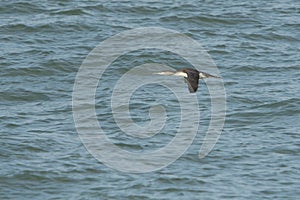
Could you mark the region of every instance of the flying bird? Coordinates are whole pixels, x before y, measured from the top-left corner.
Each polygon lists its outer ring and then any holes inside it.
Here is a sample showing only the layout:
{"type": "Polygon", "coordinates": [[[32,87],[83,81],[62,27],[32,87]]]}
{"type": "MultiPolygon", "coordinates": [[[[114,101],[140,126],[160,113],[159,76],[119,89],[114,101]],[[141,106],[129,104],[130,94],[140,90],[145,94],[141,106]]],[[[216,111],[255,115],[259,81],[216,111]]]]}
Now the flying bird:
{"type": "Polygon", "coordinates": [[[212,75],[209,74],[192,68],[183,68],[176,71],[165,71],[157,73],[155,74],[162,75],[168,75],[181,76],[185,78],[185,82],[187,83],[188,87],[190,93],[193,93],[197,91],[198,87],[199,79],[208,78],[220,78],[220,77],[212,75]]]}

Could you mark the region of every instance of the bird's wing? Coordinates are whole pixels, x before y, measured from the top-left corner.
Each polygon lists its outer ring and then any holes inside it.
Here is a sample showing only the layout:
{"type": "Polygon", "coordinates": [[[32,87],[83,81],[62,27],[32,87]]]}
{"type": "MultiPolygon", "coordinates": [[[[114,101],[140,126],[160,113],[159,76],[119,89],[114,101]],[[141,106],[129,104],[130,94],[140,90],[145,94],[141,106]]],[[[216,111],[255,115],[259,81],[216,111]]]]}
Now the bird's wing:
{"type": "Polygon", "coordinates": [[[193,73],[188,73],[187,72],[188,76],[189,77],[185,78],[188,86],[189,92],[192,93],[196,92],[198,88],[199,76],[199,74],[195,73],[197,74],[193,73]]]}

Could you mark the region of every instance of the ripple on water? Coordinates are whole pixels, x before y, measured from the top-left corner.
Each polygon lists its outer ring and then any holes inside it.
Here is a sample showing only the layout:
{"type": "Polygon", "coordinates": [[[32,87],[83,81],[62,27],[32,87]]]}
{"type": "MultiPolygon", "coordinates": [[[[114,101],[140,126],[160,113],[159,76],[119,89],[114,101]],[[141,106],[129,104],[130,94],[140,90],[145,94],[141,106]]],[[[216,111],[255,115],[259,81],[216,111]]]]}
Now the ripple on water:
{"type": "MultiPolygon", "coordinates": [[[[279,1],[193,1],[188,2],[170,1],[105,1],[20,1],[12,0],[0,2],[1,21],[0,25],[1,59],[0,74],[0,161],[1,165],[0,182],[0,199],[168,199],[295,199],[299,198],[299,143],[299,101],[299,21],[298,0],[279,1]],[[136,27],[160,26],[184,33],[200,42],[213,58],[222,74],[227,94],[227,113],[224,131],[214,149],[206,158],[199,160],[197,155],[206,133],[210,118],[210,103],[209,94],[205,86],[200,87],[198,95],[201,108],[201,120],[198,134],[192,145],[182,157],[164,169],[148,174],[125,174],[109,168],[96,160],[88,153],[77,135],[72,116],[72,93],[74,78],[84,58],[100,42],[121,31],[136,27]]],[[[123,133],[116,124],[112,116],[109,98],[113,89],[111,85],[132,67],[151,62],[164,63],[176,68],[192,65],[167,52],[142,50],[138,52],[132,52],[116,60],[103,78],[104,82],[97,90],[96,109],[98,120],[110,139],[121,148],[130,151],[141,152],[161,147],[172,139],[176,132],[175,128],[180,120],[179,106],[174,95],[155,85],[136,91],[132,98],[132,117],[140,124],[149,122],[149,106],[158,103],[166,103],[169,123],[162,132],[149,140],[135,139],[123,133]],[[160,99],[151,98],[149,91],[162,95],[160,99]]],[[[183,79],[172,83],[181,87],[184,83],[183,79]]]]}

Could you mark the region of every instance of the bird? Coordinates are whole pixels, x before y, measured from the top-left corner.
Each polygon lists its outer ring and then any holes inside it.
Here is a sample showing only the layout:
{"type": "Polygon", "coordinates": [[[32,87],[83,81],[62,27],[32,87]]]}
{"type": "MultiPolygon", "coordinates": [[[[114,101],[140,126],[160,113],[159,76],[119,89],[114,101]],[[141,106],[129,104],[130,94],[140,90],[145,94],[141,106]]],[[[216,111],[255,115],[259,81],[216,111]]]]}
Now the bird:
{"type": "Polygon", "coordinates": [[[194,93],[197,91],[198,87],[199,79],[210,78],[220,78],[219,76],[215,76],[192,68],[182,68],[175,71],[165,71],[156,73],[156,74],[161,75],[169,75],[180,76],[184,77],[186,84],[187,82],[188,88],[190,93],[194,93]]]}

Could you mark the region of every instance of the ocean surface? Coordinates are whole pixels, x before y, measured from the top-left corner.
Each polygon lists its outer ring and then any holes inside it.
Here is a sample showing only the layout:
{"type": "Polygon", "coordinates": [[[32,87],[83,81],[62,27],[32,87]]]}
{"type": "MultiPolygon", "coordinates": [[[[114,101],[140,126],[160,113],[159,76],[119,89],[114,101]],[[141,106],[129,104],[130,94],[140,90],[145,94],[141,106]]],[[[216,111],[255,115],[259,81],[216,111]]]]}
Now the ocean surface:
{"type": "MultiPolygon", "coordinates": [[[[87,1],[83,0],[65,1],[59,0],[43,1],[1,0],[0,5],[0,194],[0,199],[176,199],[298,199],[300,195],[300,27],[300,0],[251,1],[218,0],[160,1],[87,1]],[[212,116],[210,93],[205,83],[213,84],[216,80],[200,81],[197,94],[190,94],[182,78],[166,77],[167,81],[175,87],[182,88],[187,97],[197,98],[199,105],[194,111],[200,110],[200,122],[192,116],[187,120],[180,119],[180,103],[170,89],[156,84],[147,84],[135,91],[128,102],[133,122],[142,126],[148,123],[151,117],[149,113],[154,105],[164,105],[167,116],[164,128],[153,136],[145,138],[130,136],[117,126],[111,107],[111,97],[118,79],[135,66],[151,63],[165,64],[175,69],[194,66],[174,53],[153,49],[142,49],[120,56],[105,72],[96,89],[95,111],[98,121],[106,135],[121,149],[138,154],[144,152],[151,152],[163,147],[174,138],[179,125],[194,122],[198,125],[197,134],[192,143],[178,159],[166,166],[150,172],[141,173],[123,172],[94,158],[82,142],[75,122],[72,98],[75,81],[82,63],[96,46],[117,34],[138,28],[159,27],[183,34],[200,43],[210,56],[217,67],[226,92],[226,112],[225,123],[219,139],[213,149],[206,157],[199,159],[198,154],[212,116]]],[[[140,80],[147,76],[141,72],[133,75],[140,80]]],[[[209,67],[195,66],[214,74],[209,67]]],[[[157,162],[164,162],[165,157],[157,157],[157,162]]],[[[185,133],[190,134],[186,126],[185,133]]],[[[120,163],[129,163],[127,159],[120,163]]]]}

